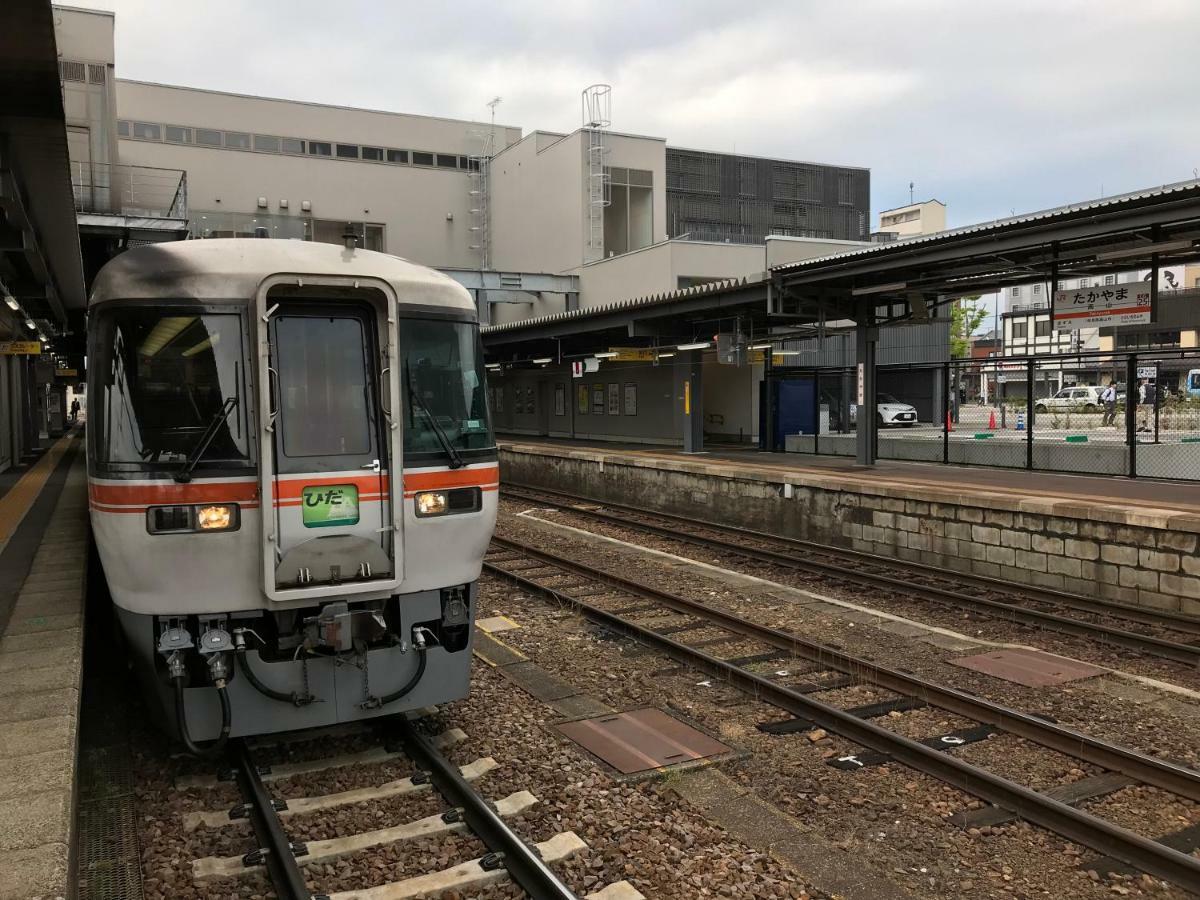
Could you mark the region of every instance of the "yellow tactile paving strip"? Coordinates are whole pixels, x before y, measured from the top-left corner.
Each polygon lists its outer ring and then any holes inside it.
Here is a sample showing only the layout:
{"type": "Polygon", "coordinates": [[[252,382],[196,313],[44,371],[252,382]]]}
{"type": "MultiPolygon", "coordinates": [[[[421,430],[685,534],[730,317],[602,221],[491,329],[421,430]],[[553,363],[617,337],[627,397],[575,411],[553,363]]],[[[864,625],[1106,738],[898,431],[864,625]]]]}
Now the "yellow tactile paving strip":
{"type": "Polygon", "coordinates": [[[39,495],[61,458],[77,435],[73,432],[63,436],[34,464],[0,500],[0,549],[4,546],[11,537],[39,495]]]}

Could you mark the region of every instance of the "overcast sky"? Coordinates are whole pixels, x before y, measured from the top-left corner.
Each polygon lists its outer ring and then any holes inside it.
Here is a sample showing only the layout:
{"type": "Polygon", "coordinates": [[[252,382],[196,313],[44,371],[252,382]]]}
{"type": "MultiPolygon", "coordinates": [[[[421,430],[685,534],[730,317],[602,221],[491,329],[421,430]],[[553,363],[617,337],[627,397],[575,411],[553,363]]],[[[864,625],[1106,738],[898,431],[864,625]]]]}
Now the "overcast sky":
{"type": "Polygon", "coordinates": [[[580,125],[580,90],[594,81],[613,84],[613,129],[665,137],[673,145],[870,167],[873,212],[908,202],[910,180],[917,199],[935,197],[948,203],[951,227],[1193,177],[1199,164],[1200,4],[1197,0],[790,0],[586,3],[569,0],[422,1],[369,0],[73,0],[117,12],[117,73],[122,77],[305,100],[453,117],[487,118],[486,101],[499,94],[498,121],[525,129],[569,130],[580,125]]]}

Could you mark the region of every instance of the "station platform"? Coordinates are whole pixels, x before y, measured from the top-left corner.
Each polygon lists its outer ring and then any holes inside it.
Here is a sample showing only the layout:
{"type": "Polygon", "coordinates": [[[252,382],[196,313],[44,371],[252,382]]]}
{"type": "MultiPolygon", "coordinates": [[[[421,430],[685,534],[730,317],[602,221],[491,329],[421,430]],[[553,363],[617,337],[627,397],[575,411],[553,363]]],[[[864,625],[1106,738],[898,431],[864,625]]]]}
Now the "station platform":
{"type": "Polygon", "coordinates": [[[861,467],[850,457],[759,451],[753,448],[722,444],[700,453],[686,453],[677,448],[592,441],[501,436],[502,446],[543,447],[617,454],[654,463],[668,459],[673,464],[714,468],[751,477],[760,475],[776,480],[785,477],[795,483],[840,484],[848,481],[865,489],[874,488],[890,496],[897,488],[906,498],[913,491],[990,500],[1008,508],[1013,500],[1030,501],[1029,509],[1045,510],[1057,506],[1103,510],[1106,521],[1156,515],[1161,518],[1194,517],[1200,530],[1200,480],[1194,485],[1171,481],[1092,476],[979,466],[960,466],[881,459],[874,467],[861,467]]]}
{"type": "Polygon", "coordinates": [[[868,469],[845,457],[819,457],[722,446],[697,455],[666,447],[510,436],[501,438],[501,479],[772,532],[1041,586],[1200,615],[1200,485],[888,460],[868,469]]]}
{"type": "Polygon", "coordinates": [[[0,900],[22,900],[73,896],[73,841],[83,642],[83,613],[88,564],[88,510],[82,429],[73,430],[56,441],[29,467],[0,475],[0,900]]]}

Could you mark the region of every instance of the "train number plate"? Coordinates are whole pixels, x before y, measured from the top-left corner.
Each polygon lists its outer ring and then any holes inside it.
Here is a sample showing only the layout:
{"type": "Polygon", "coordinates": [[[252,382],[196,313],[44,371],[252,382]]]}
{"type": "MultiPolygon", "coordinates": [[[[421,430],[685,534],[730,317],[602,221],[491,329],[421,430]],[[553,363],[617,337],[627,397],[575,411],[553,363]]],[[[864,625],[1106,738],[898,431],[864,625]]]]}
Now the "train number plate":
{"type": "Polygon", "coordinates": [[[319,527],[348,526],[357,524],[359,520],[358,488],[353,485],[323,485],[321,486],[307,486],[302,489],[302,522],[305,527],[319,527]]]}

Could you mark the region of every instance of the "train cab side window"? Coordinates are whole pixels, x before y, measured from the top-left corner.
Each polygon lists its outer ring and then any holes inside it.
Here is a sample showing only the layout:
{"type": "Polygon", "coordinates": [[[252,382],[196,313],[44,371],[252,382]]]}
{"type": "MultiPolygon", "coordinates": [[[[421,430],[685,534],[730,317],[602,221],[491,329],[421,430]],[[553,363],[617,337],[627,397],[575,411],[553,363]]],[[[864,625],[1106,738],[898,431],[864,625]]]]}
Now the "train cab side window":
{"type": "Polygon", "coordinates": [[[246,391],[241,319],[237,314],[201,314],[182,308],[137,306],[99,312],[99,324],[90,354],[100,386],[100,409],[93,414],[94,444],[98,465],[119,471],[170,469],[186,462],[198,449],[210,428],[216,431],[198,461],[198,467],[244,467],[250,464],[249,442],[245,404],[246,391]]]}
{"type": "Polygon", "coordinates": [[[432,420],[455,449],[460,451],[492,448],[494,441],[488,416],[483,362],[477,327],[472,323],[437,320],[401,319],[399,325],[402,380],[404,443],[406,454],[441,454],[444,450],[432,420]]]}

